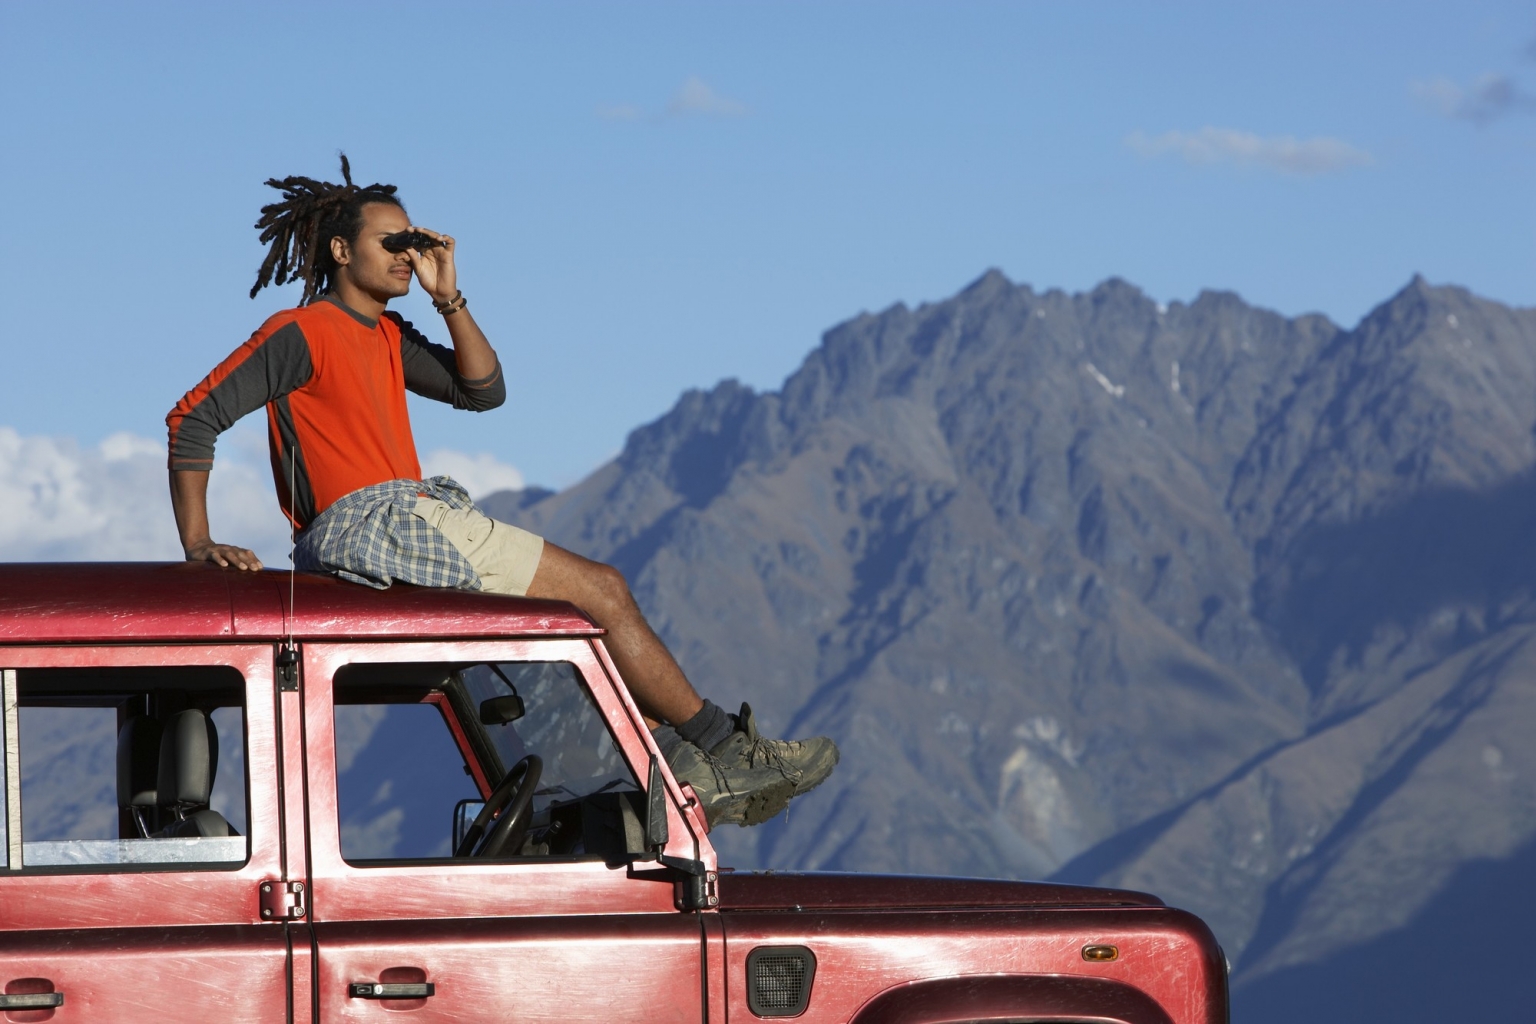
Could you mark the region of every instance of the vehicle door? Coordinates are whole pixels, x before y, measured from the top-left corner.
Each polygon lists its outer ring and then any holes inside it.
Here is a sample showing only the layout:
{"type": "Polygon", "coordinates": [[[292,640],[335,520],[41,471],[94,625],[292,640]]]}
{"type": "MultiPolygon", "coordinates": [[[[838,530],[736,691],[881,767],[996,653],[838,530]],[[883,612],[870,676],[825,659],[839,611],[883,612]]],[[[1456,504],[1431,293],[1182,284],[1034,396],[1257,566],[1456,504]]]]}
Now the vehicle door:
{"type": "MultiPolygon", "coordinates": [[[[669,1022],[704,1019],[702,915],[678,909],[678,873],[645,854],[645,792],[654,746],[635,707],[589,639],[535,641],[305,645],[303,662],[313,931],[317,963],[315,995],[320,1021],[386,1021],[390,1011],[412,1010],[416,1021],[669,1022]],[[520,818],[528,830],[499,855],[471,854],[463,832],[502,782],[530,805],[520,818]],[[530,754],[542,764],[531,785],[530,754]]],[[[668,850],[699,858],[675,785],[669,781],[668,850]]]]}
{"type": "Polygon", "coordinates": [[[1,726],[5,755],[0,770],[0,1013],[6,1021],[245,1022],[289,1020],[289,939],[285,925],[262,922],[260,887],[281,877],[272,646],[0,647],[1,726]]]}

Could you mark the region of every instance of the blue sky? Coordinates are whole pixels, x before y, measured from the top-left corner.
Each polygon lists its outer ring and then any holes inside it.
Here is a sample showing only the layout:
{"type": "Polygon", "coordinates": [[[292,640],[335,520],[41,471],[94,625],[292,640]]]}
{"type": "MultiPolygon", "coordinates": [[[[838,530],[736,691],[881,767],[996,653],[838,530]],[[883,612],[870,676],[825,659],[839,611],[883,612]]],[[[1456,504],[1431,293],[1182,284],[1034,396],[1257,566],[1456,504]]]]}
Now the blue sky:
{"type": "MultiPolygon", "coordinates": [[[[864,311],[945,298],[992,266],[1033,287],[1081,290],[1120,275],[1165,302],[1217,287],[1288,314],[1319,310],[1348,325],[1419,273],[1516,305],[1536,305],[1536,11],[1527,3],[1222,3],[250,4],[80,4],[10,0],[0,6],[0,186],[11,200],[0,230],[10,256],[1,297],[7,322],[0,429],[39,460],[103,454],[102,439],[126,433],[146,458],[171,404],[272,312],[298,299],[292,287],[246,297],[262,254],[252,227],[271,175],[335,176],[338,148],[349,153],[358,179],[396,182],[416,220],[459,237],[462,287],[510,371],[509,405],[480,417],[414,404],[419,447],[517,468],[532,483],[567,486],[617,452],[628,430],[664,412],[682,391],[733,376],[761,389],[777,387],[832,324],[864,311]]],[[[436,315],[414,294],[398,308],[439,337],[436,315]]],[[[229,451],[261,462],[251,431],[229,451]]]]}

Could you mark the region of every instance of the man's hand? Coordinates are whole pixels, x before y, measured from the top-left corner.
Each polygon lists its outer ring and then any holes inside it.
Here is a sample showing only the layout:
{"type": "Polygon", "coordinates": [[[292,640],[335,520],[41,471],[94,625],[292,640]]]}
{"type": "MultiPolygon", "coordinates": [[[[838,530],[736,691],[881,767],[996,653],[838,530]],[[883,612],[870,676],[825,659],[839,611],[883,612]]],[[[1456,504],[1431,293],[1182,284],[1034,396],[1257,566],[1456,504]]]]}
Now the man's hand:
{"type": "Polygon", "coordinates": [[[439,241],[442,245],[428,249],[425,253],[410,248],[406,253],[421,286],[436,303],[443,303],[452,300],[457,292],[454,252],[456,243],[453,238],[412,224],[410,229],[439,241]]]}
{"type": "Polygon", "coordinates": [[[237,546],[215,543],[210,538],[186,548],[186,557],[188,561],[211,561],[225,568],[232,567],[246,571],[258,571],[263,568],[263,564],[252,551],[237,546]]]}
{"type": "Polygon", "coordinates": [[[257,571],[263,568],[261,561],[250,550],[235,546],[215,543],[210,538],[206,510],[206,496],[209,471],[171,470],[170,475],[171,500],[179,534],[187,561],[211,561],[222,567],[233,567],[246,571],[257,571]]]}

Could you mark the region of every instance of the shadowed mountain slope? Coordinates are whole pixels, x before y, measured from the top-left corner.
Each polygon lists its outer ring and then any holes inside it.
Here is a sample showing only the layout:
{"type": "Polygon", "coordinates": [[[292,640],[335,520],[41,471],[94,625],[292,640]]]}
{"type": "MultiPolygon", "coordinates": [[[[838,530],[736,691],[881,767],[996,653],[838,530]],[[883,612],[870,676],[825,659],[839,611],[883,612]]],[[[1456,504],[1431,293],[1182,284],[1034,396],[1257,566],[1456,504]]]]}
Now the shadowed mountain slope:
{"type": "Polygon", "coordinates": [[[1536,721],[1529,691],[1533,426],[1536,422],[1536,315],[1416,280],[1350,331],[1316,315],[1287,319],[1221,292],[1162,307],[1118,279],[1085,294],[1037,293],[992,271],[946,302],[860,316],[831,330],[779,392],[758,394],[733,382],[686,394],[666,416],[635,431],[614,461],[568,491],[503,493],[481,501],[485,509],[620,569],[699,688],[723,704],[749,698],[769,732],[835,735],[845,758],[829,782],[770,825],[716,834],[727,861],[753,866],[1039,876],[1149,888],[1211,920],[1245,984],[1263,985],[1337,950],[1380,941],[1416,920],[1466,863],[1514,855],[1536,832],[1532,764],[1513,732],[1536,721]]]}

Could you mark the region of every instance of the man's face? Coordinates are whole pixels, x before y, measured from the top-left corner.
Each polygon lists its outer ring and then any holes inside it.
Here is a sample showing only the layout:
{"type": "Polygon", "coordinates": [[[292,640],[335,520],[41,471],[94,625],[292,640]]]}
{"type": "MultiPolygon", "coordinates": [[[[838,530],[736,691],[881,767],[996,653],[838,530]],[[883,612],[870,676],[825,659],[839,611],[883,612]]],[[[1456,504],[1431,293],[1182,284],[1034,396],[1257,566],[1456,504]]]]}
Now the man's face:
{"type": "Polygon", "coordinates": [[[412,274],[409,258],[406,253],[390,253],[382,247],[381,240],[388,235],[407,230],[411,222],[403,209],[387,203],[368,203],[362,209],[362,226],[355,244],[347,245],[340,238],[332,239],[332,253],[339,266],[339,274],[356,287],[382,302],[408,293],[412,274]]]}

